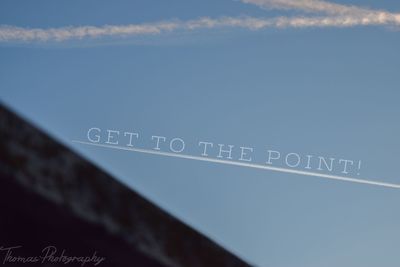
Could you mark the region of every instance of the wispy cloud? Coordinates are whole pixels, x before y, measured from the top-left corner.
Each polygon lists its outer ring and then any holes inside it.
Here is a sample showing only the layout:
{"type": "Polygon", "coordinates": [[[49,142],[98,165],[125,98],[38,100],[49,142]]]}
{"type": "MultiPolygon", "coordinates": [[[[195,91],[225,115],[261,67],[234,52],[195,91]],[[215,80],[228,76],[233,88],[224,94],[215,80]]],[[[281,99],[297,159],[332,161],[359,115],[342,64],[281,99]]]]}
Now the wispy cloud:
{"type": "MultiPolygon", "coordinates": [[[[326,18],[329,22],[327,25],[322,18],[320,25],[309,25],[312,26],[337,26],[346,25],[350,26],[367,25],[400,25],[400,13],[393,13],[382,10],[377,10],[351,5],[346,5],[317,0],[240,0],[244,3],[253,4],[266,9],[290,9],[307,12],[308,13],[321,13],[326,14],[326,18]],[[339,22],[343,20],[343,24],[339,22]]],[[[291,25],[295,25],[293,22],[291,25]]]]}
{"type": "Polygon", "coordinates": [[[211,18],[207,17],[186,21],[164,21],[153,23],[122,25],[88,26],[53,28],[26,28],[7,25],[0,25],[0,42],[8,42],[12,41],[23,42],[35,42],[62,41],[76,39],[127,36],[139,36],[154,35],[177,31],[191,31],[199,29],[236,28],[243,28],[251,30],[258,30],[266,28],[296,28],[319,27],[345,27],[375,25],[400,25],[400,13],[393,13],[386,11],[376,10],[349,5],[338,4],[325,1],[313,0],[240,0],[244,3],[253,4],[265,9],[279,9],[284,10],[291,9],[307,13],[306,15],[293,17],[283,16],[272,18],[238,17],[229,17],[211,18]]]}
{"type": "Polygon", "coordinates": [[[315,0],[241,0],[241,2],[256,5],[263,8],[270,9],[291,9],[305,11],[305,12],[324,13],[334,15],[340,15],[370,12],[372,11],[370,9],[349,5],[338,4],[325,1],[315,0]]]}

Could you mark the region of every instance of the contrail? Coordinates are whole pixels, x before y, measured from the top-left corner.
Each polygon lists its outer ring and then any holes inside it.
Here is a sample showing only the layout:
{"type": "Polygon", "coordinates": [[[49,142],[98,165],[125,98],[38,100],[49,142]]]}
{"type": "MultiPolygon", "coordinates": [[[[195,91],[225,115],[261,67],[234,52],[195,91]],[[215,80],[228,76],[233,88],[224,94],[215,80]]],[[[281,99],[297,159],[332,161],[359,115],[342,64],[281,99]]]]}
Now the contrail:
{"type": "Polygon", "coordinates": [[[164,22],[143,24],[119,25],[107,25],[98,27],[92,26],[69,27],[53,28],[46,29],[40,28],[27,28],[4,25],[0,25],[0,42],[48,42],[54,41],[58,42],[77,39],[109,37],[129,37],[154,35],[182,30],[191,31],[199,29],[240,28],[252,30],[258,30],[268,28],[297,28],[320,27],[346,27],[376,25],[400,25],[400,15],[394,15],[384,16],[366,15],[361,17],[349,16],[304,17],[288,17],[266,18],[240,17],[224,17],[216,19],[206,17],[195,20],[187,21],[164,22]]]}
{"type": "MultiPolygon", "coordinates": [[[[351,26],[362,25],[400,24],[400,13],[393,13],[382,10],[375,10],[367,8],[359,7],[352,5],[347,5],[332,3],[327,1],[315,0],[240,0],[244,3],[253,4],[266,9],[290,9],[308,12],[309,13],[324,13],[330,15],[326,18],[329,20],[340,20],[347,21],[351,26]]],[[[327,24],[323,23],[318,26],[336,26],[339,24],[327,24]]]]}
{"type": "Polygon", "coordinates": [[[87,26],[52,28],[28,28],[5,25],[0,25],[0,42],[48,42],[54,41],[58,42],[76,39],[110,37],[127,37],[155,35],[165,33],[177,31],[191,31],[199,29],[240,28],[252,30],[258,30],[268,28],[296,28],[319,27],[346,27],[376,25],[376,26],[385,25],[400,25],[400,14],[386,11],[374,10],[355,6],[332,3],[326,1],[312,0],[241,0],[242,2],[256,5],[263,8],[292,9],[298,10],[310,13],[323,13],[323,16],[306,16],[290,17],[284,16],[273,18],[235,17],[226,17],[214,18],[206,17],[185,21],[173,20],[175,21],[163,21],[152,23],[121,25],[87,26]]]}
{"type": "Polygon", "coordinates": [[[290,9],[299,10],[312,13],[324,13],[334,15],[340,15],[361,13],[376,12],[370,9],[359,7],[352,5],[346,5],[317,0],[241,0],[241,2],[256,5],[262,8],[269,9],[290,9]]]}
{"type": "Polygon", "coordinates": [[[88,142],[84,141],[72,140],[72,142],[87,145],[120,150],[136,152],[155,155],[186,159],[209,162],[244,167],[249,168],[266,170],[285,173],[296,174],[307,176],[336,180],[354,183],[364,184],[384,187],[389,188],[400,189],[400,184],[388,183],[370,180],[333,175],[290,169],[258,164],[249,163],[219,159],[197,156],[181,154],[145,149],[112,145],[88,142]]]}

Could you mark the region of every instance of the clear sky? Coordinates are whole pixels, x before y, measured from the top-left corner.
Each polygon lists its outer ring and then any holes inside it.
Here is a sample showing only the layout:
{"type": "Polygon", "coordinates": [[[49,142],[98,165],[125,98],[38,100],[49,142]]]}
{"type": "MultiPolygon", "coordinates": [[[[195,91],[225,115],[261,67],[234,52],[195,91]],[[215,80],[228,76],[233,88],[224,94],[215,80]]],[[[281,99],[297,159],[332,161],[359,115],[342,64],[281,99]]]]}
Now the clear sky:
{"type": "MultiPolygon", "coordinates": [[[[193,30],[183,29],[186,21],[207,17],[215,19],[223,17],[268,19],[279,16],[309,18],[324,16],[335,21],[364,16],[365,8],[384,10],[395,20],[400,1],[350,1],[362,11],[336,11],[337,5],[315,14],[304,6],[288,10],[288,6],[265,10],[255,5],[230,0],[214,1],[148,1],[34,1],[2,0],[0,7],[0,99],[68,146],[85,156],[137,191],[244,259],[258,266],[287,267],[324,267],[347,266],[352,267],[399,266],[400,226],[400,190],[312,177],[123,151],[74,144],[72,140],[86,140],[86,132],[91,127],[139,132],[144,141],[154,135],[183,138],[189,147],[194,147],[200,139],[218,143],[254,147],[258,163],[264,163],[267,149],[288,153],[308,154],[363,161],[360,173],[351,176],[400,184],[398,171],[400,142],[400,90],[400,34],[398,21],[375,25],[338,27],[334,25],[306,27],[268,27],[255,30],[244,27],[203,27],[193,30]],[[153,34],[137,34],[74,38],[63,40],[11,39],[3,33],[12,26],[22,29],[42,29],[87,26],[117,25],[162,23],[171,21],[183,25],[171,31],[153,34]]],[[[275,1],[261,1],[272,6],[275,1]]],[[[14,35],[28,34],[16,31],[14,35]]]]}

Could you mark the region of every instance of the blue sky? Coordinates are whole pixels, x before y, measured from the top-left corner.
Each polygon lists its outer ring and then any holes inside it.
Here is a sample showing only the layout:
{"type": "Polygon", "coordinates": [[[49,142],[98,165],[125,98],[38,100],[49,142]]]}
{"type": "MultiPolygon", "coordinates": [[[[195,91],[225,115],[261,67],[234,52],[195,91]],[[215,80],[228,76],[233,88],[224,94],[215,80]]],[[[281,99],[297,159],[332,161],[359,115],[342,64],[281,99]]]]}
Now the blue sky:
{"type": "MultiPolygon", "coordinates": [[[[290,267],[353,266],[398,266],[399,228],[400,218],[397,205],[400,195],[398,190],[267,171],[90,147],[74,144],[70,140],[84,140],[89,127],[138,131],[145,138],[152,135],[182,138],[190,144],[195,144],[200,138],[226,144],[254,146],[259,152],[267,149],[363,160],[359,178],[400,183],[398,172],[400,127],[399,123],[400,41],[398,25],[381,25],[341,27],[269,28],[254,30],[233,27],[203,28],[192,31],[181,30],[153,35],[112,36],[54,41],[37,41],[3,40],[0,44],[0,99],[65,144],[87,157],[122,181],[241,257],[258,266],[290,267]]],[[[49,28],[135,24],[174,20],[186,21],[206,16],[211,18],[244,16],[268,18],[279,16],[320,16],[297,10],[262,10],[258,6],[234,1],[79,1],[1,1],[0,6],[0,24],[27,28],[49,28]]],[[[400,10],[400,4],[393,1],[351,1],[354,5],[395,12],[400,10]]],[[[334,15],[335,19],[342,19],[342,14],[334,15]]]]}

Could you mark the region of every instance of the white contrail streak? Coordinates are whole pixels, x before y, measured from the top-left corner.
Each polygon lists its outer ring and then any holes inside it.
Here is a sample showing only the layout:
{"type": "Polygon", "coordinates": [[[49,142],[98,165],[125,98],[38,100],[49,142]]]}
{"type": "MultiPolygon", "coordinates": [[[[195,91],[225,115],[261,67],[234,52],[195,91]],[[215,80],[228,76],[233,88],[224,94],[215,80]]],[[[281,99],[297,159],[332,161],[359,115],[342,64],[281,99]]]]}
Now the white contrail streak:
{"type": "Polygon", "coordinates": [[[266,28],[290,28],[325,27],[346,27],[376,25],[400,25],[400,15],[390,13],[381,15],[369,14],[362,16],[345,15],[341,16],[305,17],[289,17],[267,18],[239,17],[224,17],[216,19],[206,17],[195,20],[185,21],[176,21],[142,24],[120,25],[107,25],[98,27],[92,26],[69,27],[53,28],[46,29],[40,28],[27,28],[4,25],[0,25],[0,42],[48,42],[54,41],[58,42],[77,39],[109,37],[128,37],[154,35],[181,30],[191,31],[199,29],[238,28],[242,28],[252,30],[258,30],[266,28]]]}
{"type": "Polygon", "coordinates": [[[3,25],[0,25],[0,41],[23,41],[27,42],[34,41],[63,41],[73,39],[120,36],[135,36],[152,35],[181,30],[191,30],[224,27],[242,27],[252,29],[258,29],[266,26],[267,21],[253,18],[233,18],[225,17],[217,19],[213,19],[205,17],[196,20],[184,21],[186,22],[178,21],[123,25],[107,25],[98,27],[92,26],[71,27],[53,28],[48,29],[36,28],[31,29],[27,28],[3,25]]]}
{"type": "Polygon", "coordinates": [[[229,17],[211,18],[207,17],[186,21],[164,21],[153,23],[122,25],[86,26],[51,28],[28,28],[5,25],[0,25],[0,42],[36,42],[63,41],[76,39],[110,37],[137,36],[157,35],[158,34],[177,31],[190,31],[198,29],[233,28],[243,28],[253,30],[257,30],[267,28],[296,28],[319,27],[346,27],[376,25],[400,25],[400,13],[393,13],[386,11],[375,10],[349,5],[338,4],[325,1],[315,0],[241,0],[242,2],[256,5],[263,8],[288,9],[292,9],[310,13],[321,13],[324,15],[316,16],[284,17],[268,18],[240,17],[229,17]]]}
{"type": "Polygon", "coordinates": [[[240,0],[244,3],[253,4],[266,9],[291,9],[314,13],[324,13],[334,15],[340,15],[361,13],[374,12],[376,11],[365,8],[349,5],[338,4],[325,1],[315,0],[240,0]]]}
{"type": "MultiPolygon", "coordinates": [[[[330,15],[326,19],[346,22],[350,24],[350,26],[365,25],[400,24],[400,13],[393,13],[381,10],[376,10],[350,5],[346,5],[317,0],[240,0],[244,3],[253,4],[266,9],[290,9],[308,12],[311,13],[324,13],[330,15]]],[[[316,26],[337,26],[337,24],[326,24],[322,23],[316,26]]],[[[296,24],[293,20],[290,24],[296,24]]]]}
{"type": "Polygon", "coordinates": [[[327,179],[338,180],[348,182],[371,185],[384,187],[389,188],[400,189],[400,184],[388,183],[370,180],[333,175],[291,169],[270,166],[236,161],[232,161],[212,158],[197,156],[181,154],[145,149],[129,147],[125,147],[112,145],[95,143],[82,141],[72,140],[72,142],[87,145],[120,150],[130,151],[142,153],[171,157],[194,160],[237,166],[257,169],[268,170],[278,172],[294,174],[316,177],[327,179]]]}

